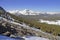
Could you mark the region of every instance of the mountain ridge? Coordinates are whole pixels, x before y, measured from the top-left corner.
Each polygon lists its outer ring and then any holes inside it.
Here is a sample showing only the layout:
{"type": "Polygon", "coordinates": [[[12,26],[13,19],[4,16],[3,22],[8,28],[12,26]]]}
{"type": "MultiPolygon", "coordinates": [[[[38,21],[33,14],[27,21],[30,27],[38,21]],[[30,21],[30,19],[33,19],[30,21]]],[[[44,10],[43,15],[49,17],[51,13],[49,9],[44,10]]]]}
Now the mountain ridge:
{"type": "Polygon", "coordinates": [[[59,14],[60,12],[44,12],[38,11],[34,11],[27,9],[23,10],[13,10],[7,11],[13,14],[17,14],[16,13],[20,15],[20,14],[25,15],[34,15],[45,14],[59,14]]]}

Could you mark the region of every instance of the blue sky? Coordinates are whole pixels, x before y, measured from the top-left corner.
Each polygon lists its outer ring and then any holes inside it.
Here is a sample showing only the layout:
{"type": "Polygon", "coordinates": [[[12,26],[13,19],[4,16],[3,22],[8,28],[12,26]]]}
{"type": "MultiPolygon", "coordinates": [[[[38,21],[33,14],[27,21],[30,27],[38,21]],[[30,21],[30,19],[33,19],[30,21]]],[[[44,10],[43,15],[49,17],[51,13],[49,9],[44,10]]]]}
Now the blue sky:
{"type": "Polygon", "coordinates": [[[0,0],[0,6],[1,6],[7,10],[16,10],[19,9],[17,10],[29,9],[37,11],[54,11],[59,12],[60,10],[60,0],[0,0]]]}

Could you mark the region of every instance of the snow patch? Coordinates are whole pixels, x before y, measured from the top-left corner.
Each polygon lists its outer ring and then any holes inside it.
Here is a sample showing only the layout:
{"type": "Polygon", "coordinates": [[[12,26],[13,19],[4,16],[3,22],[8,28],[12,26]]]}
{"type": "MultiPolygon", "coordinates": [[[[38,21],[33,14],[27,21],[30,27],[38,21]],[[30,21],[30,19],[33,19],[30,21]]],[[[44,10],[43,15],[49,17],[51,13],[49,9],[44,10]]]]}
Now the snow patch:
{"type": "Polygon", "coordinates": [[[50,39],[40,37],[32,36],[28,36],[26,37],[22,37],[26,40],[48,40],[50,39]]]}
{"type": "Polygon", "coordinates": [[[56,25],[60,25],[60,20],[52,21],[40,19],[39,22],[43,23],[52,24],[56,25]]]}

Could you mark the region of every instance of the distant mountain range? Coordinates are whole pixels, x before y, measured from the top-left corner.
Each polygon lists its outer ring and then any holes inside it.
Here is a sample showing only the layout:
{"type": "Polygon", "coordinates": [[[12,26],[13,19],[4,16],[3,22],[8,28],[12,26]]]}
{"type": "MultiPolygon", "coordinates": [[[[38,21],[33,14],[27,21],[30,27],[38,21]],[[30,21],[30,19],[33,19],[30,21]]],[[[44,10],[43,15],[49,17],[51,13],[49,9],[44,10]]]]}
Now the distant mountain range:
{"type": "Polygon", "coordinates": [[[42,12],[34,11],[26,9],[24,10],[20,11],[22,10],[17,10],[7,11],[11,13],[11,14],[15,14],[14,15],[26,18],[31,19],[37,20],[41,19],[50,20],[60,20],[60,12],[42,12]]]}
{"type": "Polygon", "coordinates": [[[26,9],[24,10],[15,10],[7,11],[13,14],[22,15],[35,15],[46,14],[59,14],[60,12],[43,12],[39,11],[38,13],[38,11],[34,11],[26,9]]]}
{"type": "Polygon", "coordinates": [[[17,10],[7,11],[13,14],[15,14],[22,15],[20,14],[25,15],[39,15],[39,12],[35,12],[31,10],[26,9],[21,11],[19,10],[17,10]]]}

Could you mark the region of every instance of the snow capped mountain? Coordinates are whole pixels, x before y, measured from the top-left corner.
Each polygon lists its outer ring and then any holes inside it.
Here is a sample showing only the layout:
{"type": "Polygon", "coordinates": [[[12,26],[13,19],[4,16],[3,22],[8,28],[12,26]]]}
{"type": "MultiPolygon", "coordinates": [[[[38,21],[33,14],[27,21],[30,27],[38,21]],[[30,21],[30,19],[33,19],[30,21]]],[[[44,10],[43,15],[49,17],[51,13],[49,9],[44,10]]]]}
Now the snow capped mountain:
{"type": "Polygon", "coordinates": [[[18,10],[10,10],[12,11],[7,11],[13,14],[18,13],[20,11],[18,10]]]}
{"type": "Polygon", "coordinates": [[[26,15],[39,15],[40,12],[36,12],[31,10],[26,9],[24,10],[17,10],[7,11],[13,14],[16,14],[21,15],[19,14],[26,15]]]}
{"type": "Polygon", "coordinates": [[[39,12],[26,9],[24,10],[12,10],[7,12],[10,12],[12,14],[22,15],[20,14],[25,15],[34,15],[45,14],[59,14],[60,12],[43,12],[39,11],[39,12]]]}
{"type": "Polygon", "coordinates": [[[47,14],[60,14],[60,12],[47,12],[47,14]]]}
{"type": "Polygon", "coordinates": [[[36,15],[36,13],[34,13],[34,11],[26,9],[22,11],[20,11],[18,12],[24,15],[36,15]]]}

